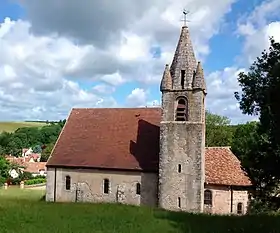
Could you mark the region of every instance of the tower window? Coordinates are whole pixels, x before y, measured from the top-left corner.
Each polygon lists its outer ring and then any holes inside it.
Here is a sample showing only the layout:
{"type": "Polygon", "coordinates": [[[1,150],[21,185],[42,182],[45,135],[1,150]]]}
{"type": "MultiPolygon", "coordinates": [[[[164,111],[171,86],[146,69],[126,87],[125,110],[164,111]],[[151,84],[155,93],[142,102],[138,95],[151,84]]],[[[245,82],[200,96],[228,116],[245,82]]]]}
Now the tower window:
{"type": "Polygon", "coordinates": [[[178,207],[181,208],[181,199],[182,198],[178,197],[178,207]]]}
{"type": "Polygon", "coordinates": [[[185,75],[185,70],[181,70],[181,85],[182,89],[184,89],[185,75]]]}
{"type": "Polygon", "coordinates": [[[140,195],[141,191],[141,187],[140,183],[137,183],[136,186],[136,194],[139,195],[140,195]]]}
{"type": "Polygon", "coordinates": [[[65,188],[66,190],[70,190],[71,186],[71,179],[69,175],[68,174],[65,178],[65,188]]]}
{"type": "Polygon", "coordinates": [[[205,190],[204,193],[204,204],[207,205],[212,205],[212,192],[209,190],[205,190]]]}
{"type": "Polygon", "coordinates": [[[238,203],[237,206],[237,214],[242,214],[243,212],[243,203],[238,203]]]}
{"type": "Polygon", "coordinates": [[[187,100],[184,98],[182,97],[178,99],[177,107],[176,112],[176,121],[187,121],[187,100]]]}
{"type": "Polygon", "coordinates": [[[109,179],[104,179],[103,190],[104,193],[107,194],[109,193],[109,179]]]}
{"type": "Polygon", "coordinates": [[[181,164],[178,164],[178,173],[181,173],[181,164]]]}

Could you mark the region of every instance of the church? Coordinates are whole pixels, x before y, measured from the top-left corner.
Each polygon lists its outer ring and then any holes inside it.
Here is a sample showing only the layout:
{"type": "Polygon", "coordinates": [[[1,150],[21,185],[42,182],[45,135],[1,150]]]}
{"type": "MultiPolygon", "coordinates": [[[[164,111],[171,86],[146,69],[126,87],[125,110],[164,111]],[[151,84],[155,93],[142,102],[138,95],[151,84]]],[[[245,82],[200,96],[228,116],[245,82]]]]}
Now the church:
{"type": "Polygon", "coordinates": [[[242,168],[240,162],[228,147],[205,147],[205,101],[207,93],[202,64],[196,61],[188,27],[183,25],[171,66],[166,65],[164,70],[160,88],[162,95],[161,108],[73,108],[60,134],[49,159],[46,165],[47,169],[46,202],[106,202],[136,205],[145,205],[174,211],[201,212],[217,214],[245,214],[250,200],[250,191],[252,183],[242,168]]]}

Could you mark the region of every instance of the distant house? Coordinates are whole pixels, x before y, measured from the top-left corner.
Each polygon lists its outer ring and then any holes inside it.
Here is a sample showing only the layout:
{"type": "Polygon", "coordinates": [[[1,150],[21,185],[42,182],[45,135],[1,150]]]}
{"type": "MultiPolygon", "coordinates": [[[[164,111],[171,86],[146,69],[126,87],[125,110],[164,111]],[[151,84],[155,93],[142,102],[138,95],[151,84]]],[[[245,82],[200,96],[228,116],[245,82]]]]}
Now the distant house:
{"type": "Polygon", "coordinates": [[[31,173],[33,177],[34,176],[46,176],[46,162],[27,162],[29,163],[25,163],[25,167],[24,171],[27,172],[31,173]]]}
{"type": "Polygon", "coordinates": [[[45,168],[46,162],[36,162],[36,161],[39,157],[39,155],[37,154],[32,154],[32,155],[18,158],[13,156],[6,156],[6,159],[12,163],[19,165],[20,167],[18,171],[15,169],[10,170],[10,172],[9,173],[12,178],[17,178],[19,175],[19,171],[22,171],[29,172],[34,176],[43,175],[41,176],[46,176],[46,166],[45,168]]]}
{"type": "Polygon", "coordinates": [[[22,157],[27,156],[33,153],[33,152],[32,148],[23,148],[22,151],[22,157]]]}

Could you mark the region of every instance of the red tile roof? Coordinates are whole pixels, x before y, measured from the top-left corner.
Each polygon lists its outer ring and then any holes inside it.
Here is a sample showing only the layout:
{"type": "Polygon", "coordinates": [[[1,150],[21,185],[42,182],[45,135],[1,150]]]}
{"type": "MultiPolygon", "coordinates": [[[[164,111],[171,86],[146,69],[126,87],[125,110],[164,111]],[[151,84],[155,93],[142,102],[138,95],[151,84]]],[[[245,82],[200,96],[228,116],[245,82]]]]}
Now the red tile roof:
{"type": "Polygon", "coordinates": [[[24,164],[25,168],[24,171],[32,173],[39,173],[41,171],[45,171],[46,169],[46,162],[29,162],[24,164]]]}
{"type": "MultiPolygon", "coordinates": [[[[110,108],[106,109],[96,108],[85,108],[83,109],[72,109],[67,121],[57,141],[51,156],[47,162],[47,166],[85,167],[92,168],[123,169],[129,169],[158,172],[159,150],[159,126],[161,119],[161,108],[110,108]]],[[[206,182],[209,183],[231,185],[250,185],[250,181],[240,167],[239,161],[228,148],[206,148],[206,182]]]]}

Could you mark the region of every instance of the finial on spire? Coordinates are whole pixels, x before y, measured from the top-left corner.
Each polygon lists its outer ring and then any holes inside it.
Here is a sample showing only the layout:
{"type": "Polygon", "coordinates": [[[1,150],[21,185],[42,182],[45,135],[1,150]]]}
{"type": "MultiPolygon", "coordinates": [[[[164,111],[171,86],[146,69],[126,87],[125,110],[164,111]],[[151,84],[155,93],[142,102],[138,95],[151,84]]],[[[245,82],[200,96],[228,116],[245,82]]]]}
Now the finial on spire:
{"type": "Polygon", "coordinates": [[[185,8],[183,11],[184,18],[182,19],[184,20],[180,20],[184,22],[184,26],[187,26],[187,22],[191,22],[188,20],[187,19],[187,14],[189,14],[189,10],[188,12],[185,8]]]}

